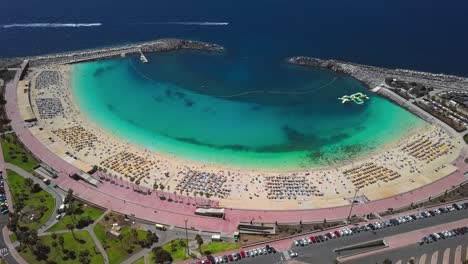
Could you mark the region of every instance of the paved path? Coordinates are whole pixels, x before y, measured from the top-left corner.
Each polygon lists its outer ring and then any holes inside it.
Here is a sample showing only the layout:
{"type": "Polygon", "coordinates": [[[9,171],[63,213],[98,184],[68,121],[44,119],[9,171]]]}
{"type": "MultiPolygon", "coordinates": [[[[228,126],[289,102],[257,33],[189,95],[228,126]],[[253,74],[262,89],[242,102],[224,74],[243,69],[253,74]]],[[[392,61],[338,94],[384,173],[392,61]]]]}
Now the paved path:
{"type": "Polygon", "coordinates": [[[108,208],[100,217],[94,221],[94,223],[83,229],[85,230],[89,233],[94,242],[96,246],[100,252],[103,258],[105,264],[107,264],[109,263],[109,259],[107,253],[99,240],[96,236],[94,232],[94,228],[96,224],[100,222],[110,211],[108,208]]]}
{"type": "MultiPolygon", "coordinates": [[[[227,209],[225,220],[198,216],[194,215],[196,199],[181,196],[178,203],[160,200],[158,191],[153,192],[149,195],[143,195],[134,191],[135,185],[128,183],[123,187],[106,182],[96,188],[80,181],[74,180],[68,177],[79,170],[52,152],[31,134],[30,130],[25,125],[20,116],[17,104],[17,96],[16,89],[19,76],[18,73],[13,82],[7,84],[5,97],[7,101],[6,108],[7,115],[11,120],[12,127],[23,144],[42,161],[55,169],[59,175],[56,184],[65,190],[71,188],[77,196],[99,206],[108,208],[121,213],[134,216],[144,220],[182,227],[187,219],[190,228],[206,231],[230,233],[234,232],[241,221],[292,223],[305,222],[321,222],[325,218],[329,220],[336,219],[345,219],[349,212],[349,206],[308,210],[284,211],[272,211],[227,209]]],[[[457,164],[460,169],[451,175],[418,189],[389,198],[353,206],[353,214],[362,215],[373,212],[380,212],[392,208],[396,208],[427,199],[454,187],[465,181],[464,172],[468,170],[468,165],[463,163],[462,159],[458,159],[457,164]]]]}
{"type": "Polygon", "coordinates": [[[5,225],[2,230],[2,236],[3,240],[8,248],[11,256],[13,259],[14,260],[7,259],[8,263],[11,264],[15,263],[24,264],[28,264],[19,254],[10,239],[9,236],[11,233],[5,225]]]}

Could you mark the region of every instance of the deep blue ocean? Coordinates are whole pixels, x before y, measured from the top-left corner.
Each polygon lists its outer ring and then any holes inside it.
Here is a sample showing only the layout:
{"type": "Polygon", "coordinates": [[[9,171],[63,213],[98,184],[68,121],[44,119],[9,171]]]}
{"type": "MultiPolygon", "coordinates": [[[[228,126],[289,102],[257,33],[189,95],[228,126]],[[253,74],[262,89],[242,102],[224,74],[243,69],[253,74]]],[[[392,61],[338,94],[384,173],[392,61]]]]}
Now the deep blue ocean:
{"type": "Polygon", "coordinates": [[[400,0],[386,1],[364,0],[359,1],[345,0],[318,1],[302,0],[291,1],[281,0],[234,1],[230,0],[174,0],[170,1],[116,0],[92,0],[74,1],[52,0],[28,0],[24,1],[9,1],[2,5],[1,25],[21,23],[103,23],[98,27],[52,28],[0,28],[0,57],[22,56],[97,47],[169,37],[186,38],[218,43],[226,46],[228,56],[247,58],[265,63],[276,62],[286,57],[296,55],[306,55],[323,58],[332,58],[380,66],[406,68],[468,76],[468,0],[442,1],[416,1],[400,0]],[[228,22],[228,26],[209,26],[153,24],[157,22],[194,22],[228,22]]]}

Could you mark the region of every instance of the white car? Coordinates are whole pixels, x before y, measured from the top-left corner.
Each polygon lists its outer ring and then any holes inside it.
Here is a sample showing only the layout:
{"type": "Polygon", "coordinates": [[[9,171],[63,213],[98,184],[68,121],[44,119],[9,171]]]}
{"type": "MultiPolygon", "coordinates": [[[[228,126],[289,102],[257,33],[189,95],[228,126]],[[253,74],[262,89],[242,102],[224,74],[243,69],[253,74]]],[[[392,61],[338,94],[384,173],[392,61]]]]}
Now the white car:
{"type": "Polygon", "coordinates": [[[313,241],[309,238],[307,238],[308,245],[309,244],[313,243],[311,242],[313,241]]]}
{"type": "Polygon", "coordinates": [[[296,240],[294,240],[294,244],[295,246],[299,246],[300,245],[298,241],[296,240]]]}
{"type": "Polygon", "coordinates": [[[293,258],[297,257],[299,255],[297,253],[292,251],[291,249],[289,252],[290,257],[293,258]]]}
{"type": "Polygon", "coordinates": [[[340,236],[344,236],[345,234],[345,230],[339,230],[339,232],[340,236]]]}

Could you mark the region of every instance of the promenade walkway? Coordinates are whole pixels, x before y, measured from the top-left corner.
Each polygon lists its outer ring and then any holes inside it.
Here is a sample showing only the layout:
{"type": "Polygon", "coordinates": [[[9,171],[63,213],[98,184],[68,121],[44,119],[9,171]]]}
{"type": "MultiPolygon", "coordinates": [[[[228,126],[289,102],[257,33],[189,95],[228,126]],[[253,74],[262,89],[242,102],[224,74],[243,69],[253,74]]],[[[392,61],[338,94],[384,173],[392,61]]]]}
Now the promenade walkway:
{"type": "MultiPolygon", "coordinates": [[[[183,202],[177,202],[160,201],[159,192],[154,192],[149,195],[144,195],[134,191],[131,187],[125,188],[106,182],[96,188],[80,181],[76,181],[68,176],[78,171],[78,170],[52,152],[37,139],[31,133],[22,120],[19,114],[16,89],[20,74],[17,74],[13,82],[8,83],[5,97],[7,101],[6,108],[7,114],[11,121],[11,125],[21,142],[36,156],[43,162],[54,168],[59,174],[56,184],[64,190],[73,189],[75,194],[81,198],[97,205],[144,220],[182,227],[187,219],[189,228],[212,232],[233,233],[241,221],[290,223],[305,222],[320,222],[324,220],[341,219],[346,219],[350,211],[349,206],[308,210],[284,211],[273,211],[226,209],[226,215],[225,220],[199,216],[194,215],[196,201],[192,198],[182,197],[183,202]]],[[[433,197],[466,181],[463,172],[468,171],[468,167],[460,157],[456,164],[460,169],[448,176],[421,188],[392,197],[354,206],[352,214],[363,215],[368,213],[385,211],[389,208],[398,208],[419,201],[425,200],[429,197],[433,197]]]]}

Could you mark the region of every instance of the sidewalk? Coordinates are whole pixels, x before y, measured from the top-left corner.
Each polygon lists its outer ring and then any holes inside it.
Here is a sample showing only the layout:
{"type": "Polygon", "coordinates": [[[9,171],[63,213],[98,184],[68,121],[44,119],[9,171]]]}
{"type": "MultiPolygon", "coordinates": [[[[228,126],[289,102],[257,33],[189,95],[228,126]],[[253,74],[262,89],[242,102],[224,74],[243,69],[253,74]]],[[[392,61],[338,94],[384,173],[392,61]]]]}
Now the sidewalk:
{"type": "Polygon", "coordinates": [[[3,240],[4,238],[5,243],[7,246],[10,253],[15,260],[20,264],[28,264],[19,254],[11,241],[9,236],[11,233],[6,226],[2,229],[3,240]]]}

